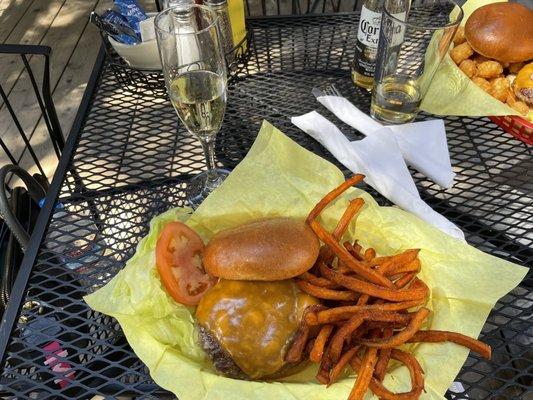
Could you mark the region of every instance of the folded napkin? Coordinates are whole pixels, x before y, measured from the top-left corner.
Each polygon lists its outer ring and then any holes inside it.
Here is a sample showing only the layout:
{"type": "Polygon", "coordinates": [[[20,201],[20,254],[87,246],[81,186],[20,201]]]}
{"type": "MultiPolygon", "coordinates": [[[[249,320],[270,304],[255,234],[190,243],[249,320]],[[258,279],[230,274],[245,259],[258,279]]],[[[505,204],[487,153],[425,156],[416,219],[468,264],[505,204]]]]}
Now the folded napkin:
{"type": "MultiPolygon", "coordinates": [[[[452,186],[455,175],[452,170],[447,143],[443,119],[434,120],[387,126],[386,128],[392,131],[403,156],[407,163],[442,187],[447,188],[452,186]]],[[[313,93],[317,100],[341,120],[367,136],[384,127],[383,125],[358,109],[353,103],[341,96],[333,96],[325,95],[321,90],[314,88],[313,93]]]]}
{"type": "Polygon", "coordinates": [[[365,182],[391,201],[403,209],[410,212],[451,236],[460,239],[464,239],[464,234],[457,226],[435,211],[420,198],[418,191],[403,159],[399,146],[392,136],[395,135],[390,129],[386,128],[377,129],[370,135],[360,141],[350,142],[342,132],[331,122],[317,112],[313,111],[304,115],[291,118],[291,122],[319,142],[348,169],[355,173],[361,173],[365,175],[365,182]]]}

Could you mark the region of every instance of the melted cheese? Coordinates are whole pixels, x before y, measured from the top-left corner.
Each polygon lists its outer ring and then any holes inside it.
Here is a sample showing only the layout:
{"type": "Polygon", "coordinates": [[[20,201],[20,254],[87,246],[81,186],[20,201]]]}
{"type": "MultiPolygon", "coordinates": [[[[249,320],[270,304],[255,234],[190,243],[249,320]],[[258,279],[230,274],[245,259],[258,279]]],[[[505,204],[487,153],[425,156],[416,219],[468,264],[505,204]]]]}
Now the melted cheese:
{"type": "Polygon", "coordinates": [[[230,355],[235,363],[252,379],[266,377],[279,371],[284,365],[284,356],[301,319],[305,307],[317,303],[317,300],[301,292],[292,280],[270,282],[238,281],[221,280],[203,296],[196,311],[197,321],[210,330],[212,334],[230,355]]]}

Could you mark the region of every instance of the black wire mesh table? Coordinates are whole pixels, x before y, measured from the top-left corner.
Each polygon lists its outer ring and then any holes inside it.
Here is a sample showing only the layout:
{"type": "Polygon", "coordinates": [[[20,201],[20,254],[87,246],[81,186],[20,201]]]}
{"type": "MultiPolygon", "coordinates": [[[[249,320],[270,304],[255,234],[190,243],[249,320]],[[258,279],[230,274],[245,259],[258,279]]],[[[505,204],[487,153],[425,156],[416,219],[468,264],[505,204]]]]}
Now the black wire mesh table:
{"type": "MultiPolygon", "coordinates": [[[[110,398],[129,396],[136,398],[174,398],[150,380],[149,373],[128,346],[115,320],[90,310],[81,297],[103,285],[120,270],[134,253],[136,244],[148,231],[150,219],[169,208],[184,205],[184,182],[204,166],[201,148],[179,123],[169,101],[141,90],[124,88],[116,80],[101,52],[73,129],[28,250],[8,309],[0,327],[0,350],[1,358],[0,394],[7,399],[87,399],[97,394],[110,398]],[[71,250],[83,249],[81,258],[77,261],[71,250]]],[[[349,77],[349,65],[353,57],[358,16],[351,14],[250,19],[248,27],[252,34],[249,58],[242,70],[230,83],[226,118],[216,143],[218,164],[231,169],[242,159],[253,142],[263,119],[267,119],[303,146],[332,161],[332,157],[318,144],[290,124],[289,117],[320,107],[310,92],[312,87],[333,84],[363,110],[369,111],[369,96],[365,91],[354,88],[349,77]]],[[[423,199],[463,229],[469,243],[486,252],[529,267],[533,262],[533,189],[531,148],[507,135],[486,119],[447,117],[446,128],[452,161],[457,177],[453,189],[443,190],[412,170],[423,199]]],[[[533,328],[532,324],[533,282],[529,273],[522,284],[498,302],[483,329],[481,338],[494,348],[491,362],[471,354],[457,379],[461,383],[445,396],[450,399],[516,399],[531,400],[533,328]]],[[[362,135],[341,124],[342,129],[354,140],[362,135]]],[[[383,205],[388,203],[370,190],[383,205]]],[[[335,121],[322,107],[321,112],[335,121]]]]}

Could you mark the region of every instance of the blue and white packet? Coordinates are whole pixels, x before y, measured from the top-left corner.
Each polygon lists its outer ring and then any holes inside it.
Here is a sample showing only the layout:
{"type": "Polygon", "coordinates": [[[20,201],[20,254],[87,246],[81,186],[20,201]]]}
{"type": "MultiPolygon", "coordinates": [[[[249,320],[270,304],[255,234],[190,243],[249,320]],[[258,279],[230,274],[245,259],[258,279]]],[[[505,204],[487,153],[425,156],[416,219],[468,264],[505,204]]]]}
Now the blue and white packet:
{"type": "Polygon", "coordinates": [[[142,8],[137,2],[136,0],[114,0],[115,7],[119,12],[127,21],[131,27],[132,27],[139,38],[141,37],[140,22],[148,18],[148,17],[142,8]]]}
{"type": "Polygon", "coordinates": [[[101,17],[102,24],[101,28],[104,28],[106,32],[116,40],[121,43],[128,44],[136,44],[141,42],[140,35],[136,33],[125,17],[113,10],[106,10],[101,17]]]}

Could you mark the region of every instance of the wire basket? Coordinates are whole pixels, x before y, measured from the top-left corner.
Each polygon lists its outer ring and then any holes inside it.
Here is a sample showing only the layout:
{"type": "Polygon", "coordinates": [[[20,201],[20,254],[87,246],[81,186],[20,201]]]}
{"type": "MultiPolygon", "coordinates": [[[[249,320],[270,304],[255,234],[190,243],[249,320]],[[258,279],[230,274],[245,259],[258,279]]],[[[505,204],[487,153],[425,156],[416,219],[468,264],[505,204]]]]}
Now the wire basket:
{"type": "Polygon", "coordinates": [[[501,128],[506,132],[510,134],[519,140],[529,145],[533,145],[533,123],[526,120],[526,119],[516,116],[489,116],[489,119],[501,128]]]}
{"type": "MultiPolygon", "coordinates": [[[[107,56],[107,62],[117,80],[125,90],[135,93],[142,93],[146,92],[155,97],[167,98],[164,76],[161,70],[153,70],[141,69],[130,66],[123,58],[119,56],[110,43],[106,35],[101,34],[107,56]]],[[[246,65],[252,45],[253,37],[249,30],[246,35],[232,50],[225,54],[226,62],[228,73],[228,81],[232,81],[238,73],[242,71],[246,65]]]]}

